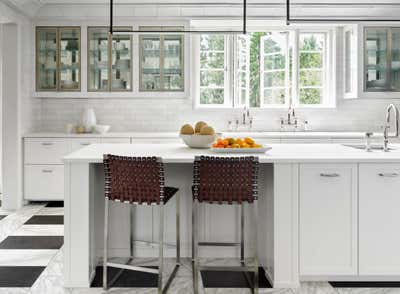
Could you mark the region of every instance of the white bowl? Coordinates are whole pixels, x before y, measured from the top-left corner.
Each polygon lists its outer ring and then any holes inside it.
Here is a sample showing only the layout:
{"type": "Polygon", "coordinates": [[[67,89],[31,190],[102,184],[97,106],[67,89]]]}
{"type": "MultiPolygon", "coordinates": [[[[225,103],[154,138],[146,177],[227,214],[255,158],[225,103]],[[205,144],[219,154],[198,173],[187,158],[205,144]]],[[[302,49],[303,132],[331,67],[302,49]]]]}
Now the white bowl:
{"type": "Polygon", "coordinates": [[[186,145],[191,148],[210,148],[212,144],[217,138],[221,136],[221,134],[217,133],[213,135],[201,135],[197,134],[193,135],[188,135],[180,134],[180,136],[186,145]]]}
{"type": "Polygon", "coordinates": [[[95,125],[94,128],[94,132],[100,134],[104,134],[108,132],[110,128],[110,126],[108,125],[95,125]]]}

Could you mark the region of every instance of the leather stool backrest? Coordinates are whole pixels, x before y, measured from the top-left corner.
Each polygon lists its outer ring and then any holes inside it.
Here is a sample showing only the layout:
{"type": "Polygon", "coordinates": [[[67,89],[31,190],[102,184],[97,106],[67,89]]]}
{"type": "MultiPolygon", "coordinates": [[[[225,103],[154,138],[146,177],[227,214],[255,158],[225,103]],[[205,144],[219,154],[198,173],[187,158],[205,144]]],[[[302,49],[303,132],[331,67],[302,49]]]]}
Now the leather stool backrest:
{"type": "Polygon", "coordinates": [[[164,198],[164,168],[161,158],[155,157],[134,157],[118,156],[106,154],[103,159],[105,175],[105,197],[110,200],[124,202],[143,204],[150,204],[155,203],[160,204],[164,198]]]}
{"type": "Polygon", "coordinates": [[[258,198],[258,158],[254,157],[218,157],[202,156],[196,158],[194,164],[193,197],[200,202],[217,203],[229,203],[227,204],[247,202],[251,203],[258,198]]]}

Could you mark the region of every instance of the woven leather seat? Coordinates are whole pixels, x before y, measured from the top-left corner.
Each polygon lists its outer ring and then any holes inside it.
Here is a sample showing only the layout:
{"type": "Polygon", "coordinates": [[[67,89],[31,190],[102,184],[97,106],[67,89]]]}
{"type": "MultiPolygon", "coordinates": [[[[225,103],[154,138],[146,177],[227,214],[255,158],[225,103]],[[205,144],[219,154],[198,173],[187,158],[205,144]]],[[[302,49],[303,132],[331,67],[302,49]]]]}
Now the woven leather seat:
{"type": "Polygon", "coordinates": [[[164,203],[167,203],[179,190],[178,188],[172,187],[165,187],[164,190],[164,203]]]}

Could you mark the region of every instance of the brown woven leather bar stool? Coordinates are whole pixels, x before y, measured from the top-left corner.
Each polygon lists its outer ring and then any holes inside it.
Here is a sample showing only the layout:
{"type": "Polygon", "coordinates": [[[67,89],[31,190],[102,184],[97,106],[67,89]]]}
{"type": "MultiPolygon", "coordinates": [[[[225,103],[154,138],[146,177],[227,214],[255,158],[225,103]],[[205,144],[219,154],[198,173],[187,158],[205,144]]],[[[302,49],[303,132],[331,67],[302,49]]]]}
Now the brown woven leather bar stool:
{"type": "Polygon", "coordinates": [[[221,271],[238,271],[245,272],[247,280],[252,288],[253,293],[258,293],[258,268],[257,245],[257,235],[256,204],[258,196],[258,158],[252,157],[214,157],[203,156],[195,158],[194,167],[193,191],[192,248],[193,255],[194,293],[198,294],[198,278],[200,270],[221,271]],[[199,242],[198,237],[198,223],[199,205],[203,203],[216,204],[240,205],[241,209],[241,215],[240,234],[241,238],[240,243],[232,242],[199,242]],[[199,246],[236,246],[240,247],[240,266],[231,267],[223,266],[199,266],[198,252],[199,246]],[[246,266],[244,258],[244,203],[252,204],[255,211],[253,215],[254,222],[253,226],[255,239],[253,241],[255,253],[253,266],[246,266]],[[248,275],[249,271],[254,273],[254,278],[252,283],[248,275]]]}
{"type": "MultiPolygon", "coordinates": [[[[124,269],[158,274],[158,293],[166,293],[180,266],[180,220],[179,216],[180,204],[178,189],[164,186],[164,167],[161,158],[151,157],[129,157],[110,155],[104,155],[105,185],[105,217],[103,271],[103,287],[106,291],[108,287],[107,276],[107,266],[114,267],[122,269],[113,279],[110,284],[114,283],[124,269]],[[108,233],[109,201],[114,201],[124,203],[131,205],[159,205],[160,219],[159,228],[159,265],[159,269],[152,269],[148,267],[129,265],[133,259],[133,238],[131,229],[130,244],[131,256],[126,264],[113,263],[108,261],[108,233]],[[164,206],[176,193],[176,265],[165,286],[163,290],[162,286],[163,257],[164,237],[164,206]]],[[[131,210],[131,226],[133,219],[131,210]]]]}

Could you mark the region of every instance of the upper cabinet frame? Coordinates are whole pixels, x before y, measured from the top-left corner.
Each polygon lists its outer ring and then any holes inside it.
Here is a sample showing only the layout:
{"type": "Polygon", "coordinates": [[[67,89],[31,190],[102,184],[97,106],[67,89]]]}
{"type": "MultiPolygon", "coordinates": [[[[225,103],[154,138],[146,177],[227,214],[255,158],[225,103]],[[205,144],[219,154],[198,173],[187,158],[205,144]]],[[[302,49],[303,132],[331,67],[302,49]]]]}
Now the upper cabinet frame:
{"type": "Polygon", "coordinates": [[[38,26],[35,31],[36,39],[35,49],[36,63],[36,71],[35,75],[36,87],[36,92],[77,92],[81,91],[81,28],[78,26],[65,26],[61,27],[49,26],[38,26]]]}
{"type": "Polygon", "coordinates": [[[343,30],[343,73],[343,95],[345,99],[363,98],[374,99],[390,99],[399,98],[400,86],[400,25],[388,23],[386,24],[372,23],[370,24],[358,24],[345,26],[343,30]],[[399,71],[394,73],[393,65],[399,66],[399,71]],[[392,38],[396,32],[396,41],[392,38]],[[398,53],[393,54],[396,50],[398,53]],[[392,61],[396,61],[394,65],[392,61]]]}

